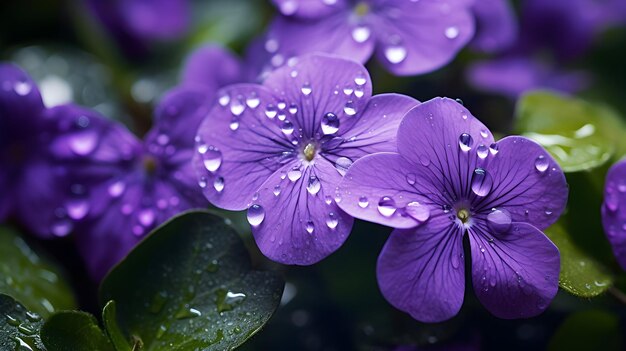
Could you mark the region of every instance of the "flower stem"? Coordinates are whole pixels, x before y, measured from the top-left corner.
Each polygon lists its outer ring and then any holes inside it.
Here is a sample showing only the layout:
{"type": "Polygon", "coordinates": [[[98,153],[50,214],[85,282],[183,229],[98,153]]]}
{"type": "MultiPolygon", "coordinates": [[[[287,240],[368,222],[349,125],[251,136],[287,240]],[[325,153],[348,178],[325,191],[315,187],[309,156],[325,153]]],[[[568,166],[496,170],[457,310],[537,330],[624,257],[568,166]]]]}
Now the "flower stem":
{"type": "Polygon", "coordinates": [[[617,288],[613,286],[608,289],[608,292],[620,302],[626,305],[626,294],[617,288]]]}

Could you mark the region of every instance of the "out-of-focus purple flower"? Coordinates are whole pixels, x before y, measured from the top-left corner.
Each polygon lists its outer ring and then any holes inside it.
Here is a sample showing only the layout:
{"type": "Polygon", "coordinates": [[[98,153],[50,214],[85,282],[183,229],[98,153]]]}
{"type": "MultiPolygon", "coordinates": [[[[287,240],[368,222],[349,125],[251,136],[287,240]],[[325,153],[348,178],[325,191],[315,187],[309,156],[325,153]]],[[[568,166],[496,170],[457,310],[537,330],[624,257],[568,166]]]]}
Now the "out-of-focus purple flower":
{"type": "Polygon", "coordinates": [[[475,50],[488,53],[492,53],[501,52],[508,48],[516,42],[518,29],[516,16],[509,0],[478,0],[473,5],[472,10],[476,19],[476,26],[475,35],[470,45],[475,50]]]}
{"type": "MultiPolygon", "coordinates": [[[[523,1],[520,28],[516,43],[499,57],[490,61],[478,62],[468,70],[468,79],[472,85],[482,90],[505,95],[515,98],[527,90],[544,88],[573,93],[583,90],[590,84],[591,78],[585,71],[564,71],[562,67],[588,50],[599,33],[610,26],[622,24],[625,19],[623,5],[617,0],[596,1],[592,0],[556,0],[552,1],[536,0],[523,1]]],[[[478,29],[481,22],[479,16],[478,29]]]]}
{"type": "Polygon", "coordinates": [[[179,38],[187,32],[191,19],[191,13],[189,0],[85,0],[87,5],[91,12],[123,47],[132,52],[142,51],[148,43],[155,41],[173,40],[179,38]]]}
{"type": "Polygon", "coordinates": [[[323,52],[337,54],[364,63],[375,53],[379,60],[392,72],[397,75],[412,75],[430,72],[444,65],[453,59],[459,50],[472,38],[474,31],[474,23],[471,13],[472,0],[365,0],[361,1],[343,0],[323,0],[315,1],[297,0],[285,1],[275,0],[284,15],[276,18],[270,26],[262,42],[252,55],[257,64],[266,65],[259,67],[261,73],[282,65],[292,57],[314,52],[323,52]]]}
{"type": "Polygon", "coordinates": [[[626,173],[626,160],[621,160],[610,168],[607,174],[604,193],[604,201],[602,207],[602,221],[606,235],[613,249],[614,254],[621,267],[626,271],[626,173]]]}
{"type": "Polygon", "coordinates": [[[355,217],[395,227],[378,259],[377,276],[382,293],[393,306],[424,322],[439,322],[455,316],[462,304],[465,287],[463,239],[467,232],[471,251],[472,279],[476,296],[488,310],[500,318],[520,318],[538,315],[546,308],[557,292],[560,260],[558,250],[541,231],[556,221],[565,207],[568,191],[564,175],[557,163],[541,146],[523,137],[511,136],[495,142],[490,131],[461,105],[452,100],[438,98],[422,104],[407,113],[400,125],[397,138],[397,153],[380,153],[364,157],[353,164],[339,186],[343,200],[338,204],[345,212],[355,217]]]}
{"type": "MultiPolygon", "coordinates": [[[[202,92],[179,88],[169,93],[162,99],[155,112],[155,125],[148,133],[142,142],[120,125],[113,126],[107,134],[86,134],[82,144],[91,146],[84,153],[95,153],[91,163],[73,170],[70,176],[72,187],[79,189],[67,213],[69,218],[75,221],[77,243],[92,276],[98,280],[116,263],[120,260],[153,228],[179,212],[189,209],[203,207],[204,200],[190,162],[193,154],[194,136],[199,124],[208,111],[206,95],[202,92]]],[[[58,113],[67,114],[73,113],[82,114],[81,110],[68,110],[62,107],[54,110],[58,113]]]]}
{"type": "Polygon", "coordinates": [[[342,176],[355,160],[370,153],[395,150],[395,135],[401,116],[420,102],[402,95],[385,94],[372,97],[370,78],[365,68],[356,62],[336,57],[321,55],[309,55],[292,60],[292,64],[280,68],[269,74],[263,85],[241,84],[228,87],[221,92],[218,102],[201,126],[198,132],[194,165],[205,196],[215,206],[230,210],[248,210],[247,214],[256,242],[263,253],[272,260],[283,263],[305,265],[316,263],[338,249],[346,239],[352,227],[353,218],[339,209],[337,203],[343,201],[336,190],[342,176]]]}
{"type": "Polygon", "coordinates": [[[199,48],[193,51],[187,58],[184,64],[181,80],[181,85],[188,86],[205,91],[211,98],[215,98],[215,93],[219,88],[227,85],[246,81],[245,69],[238,58],[230,51],[218,45],[211,44],[199,48]]]}

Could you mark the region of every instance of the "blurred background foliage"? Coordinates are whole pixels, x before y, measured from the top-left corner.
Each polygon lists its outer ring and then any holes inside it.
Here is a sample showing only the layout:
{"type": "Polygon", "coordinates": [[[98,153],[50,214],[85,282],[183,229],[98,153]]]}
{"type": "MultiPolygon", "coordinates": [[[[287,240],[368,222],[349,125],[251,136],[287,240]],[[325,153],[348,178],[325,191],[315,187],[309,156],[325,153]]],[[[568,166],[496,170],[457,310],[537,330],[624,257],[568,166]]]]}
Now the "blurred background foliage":
{"type": "MultiPolygon", "coordinates": [[[[256,248],[242,214],[226,214],[247,242],[255,265],[284,271],[287,283],[280,307],[265,329],[244,346],[244,350],[432,350],[463,349],[511,350],[548,349],[552,350],[597,349],[623,350],[626,332],[626,286],[626,275],[617,266],[600,225],[600,209],[604,177],[609,166],[624,155],[624,148],[617,144],[626,139],[623,129],[608,126],[607,131],[615,136],[605,141],[612,150],[606,160],[567,175],[571,191],[568,213],[548,233],[563,251],[564,246],[571,260],[564,260],[561,285],[584,291],[588,276],[609,287],[577,298],[562,289],[549,309],[541,316],[526,320],[500,320],[489,314],[478,302],[469,286],[461,313],[450,321],[438,324],[423,324],[392,308],[379,293],[375,276],[376,258],[391,229],[358,221],[350,237],[340,250],[319,264],[309,267],[279,267],[267,261],[256,248]],[[578,264],[566,269],[565,262],[578,264]]],[[[0,4],[0,59],[15,62],[28,71],[39,84],[45,103],[54,105],[71,101],[96,109],[105,116],[123,122],[140,136],[150,127],[153,105],[162,93],[176,84],[185,57],[195,48],[209,42],[220,43],[243,56],[250,41],[261,33],[275,12],[269,1],[249,0],[192,0],[192,26],[182,39],[166,42],[150,42],[141,55],[129,55],[88,12],[83,2],[78,0],[3,0],[0,4]]],[[[531,109],[538,105],[523,106],[507,98],[477,91],[466,83],[465,71],[469,63],[487,56],[464,50],[451,64],[430,74],[414,77],[394,77],[373,61],[368,64],[376,93],[393,92],[403,93],[424,101],[436,96],[458,98],[493,131],[501,135],[513,133],[555,133],[576,130],[580,125],[569,127],[562,120],[578,123],[569,110],[573,101],[563,101],[552,104],[553,112],[561,110],[566,116],[552,127],[534,123],[548,118],[531,109]]],[[[592,86],[577,96],[595,106],[610,107],[612,123],[622,124],[626,115],[626,30],[622,27],[606,31],[597,39],[589,52],[572,63],[574,68],[583,68],[593,74],[592,86]]],[[[59,261],[76,293],[80,308],[98,315],[94,282],[87,281],[80,261],[67,238],[51,242],[35,242],[59,261]]],[[[583,123],[595,113],[585,113],[581,118],[583,123]]],[[[58,302],[71,307],[74,299],[58,302]]]]}

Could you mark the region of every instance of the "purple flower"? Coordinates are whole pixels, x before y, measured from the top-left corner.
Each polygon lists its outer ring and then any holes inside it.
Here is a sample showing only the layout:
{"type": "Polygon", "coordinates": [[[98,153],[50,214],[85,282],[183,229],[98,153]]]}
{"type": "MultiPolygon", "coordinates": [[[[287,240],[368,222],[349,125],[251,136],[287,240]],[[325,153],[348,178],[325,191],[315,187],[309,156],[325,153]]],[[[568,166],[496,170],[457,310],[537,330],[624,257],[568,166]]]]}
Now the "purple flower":
{"type": "Polygon", "coordinates": [[[610,168],[607,174],[604,193],[604,201],[602,207],[602,219],[604,230],[609,241],[612,246],[614,255],[622,268],[626,271],[626,160],[621,160],[610,168]]]}
{"type": "MultiPolygon", "coordinates": [[[[123,127],[116,124],[105,133],[85,136],[84,144],[90,145],[91,163],[73,170],[70,178],[73,187],[79,190],[68,208],[68,216],[75,221],[76,239],[89,271],[95,279],[99,279],[116,263],[120,260],[153,228],[178,213],[187,209],[203,207],[204,201],[190,161],[192,157],[195,131],[208,110],[206,96],[203,92],[186,89],[178,89],[169,93],[162,99],[155,112],[155,123],[142,142],[123,127]]],[[[58,108],[59,113],[71,113],[58,108]]]]}
{"type": "Polygon", "coordinates": [[[472,280],[477,297],[487,309],[500,318],[515,318],[536,316],[545,309],[558,291],[559,251],[541,231],[557,220],[565,206],[568,192],[564,174],[548,152],[531,140],[516,136],[507,137],[496,143],[488,129],[461,105],[450,99],[437,98],[422,104],[407,113],[400,125],[397,138],[397,152],[380,153],[364,157],[353,164],[340,184],[341,208],[355,217],[395,227],[378,259],[377,276],[381,292],[393,306],[424,322],[437,322],[452,318],[461,308],[465,290],[464,235],[468,235],[471,254],[472,280]]]}
{"type": "Polygon", "coordinates": [[[276,18],[269,28],[262,45],[257,45],[258,50],[254,53],[255,60],[267,66],[259,68],[263,71],[270,70],[287,62],[289,58],[312,52],[323,52],[337,54],[364,63],[376,52],[378,59],[392,72],[397,75],[412,75],[430,72],[444,65],[453,59],[457,53],[473,36],[474,26],[471,10],[472,0],[422,0],[418,1],[400,0],[321,0],[317,1],[295,0],[274,0],[284,15],[276,18]]]}
{"type": "Polygon", "coordinates": [[[391,94],[371,96],[372,89],[368,73],[363,66],[353,61],[325,55],[311,55],[292,60],[292,64],[278,69],[269,74],[263,85],[243,84],[229,86],[222,91],[219,100],[199,129],[196,139],[195,168],[206,198],[215,206],[230,210],[248,210],[247,214],[256,242],[263,253],[272,260],[287,264],[309,265],[319,261],[338,249],[346,239],[352,227],[353,219],[338,208],[337,203],[343,201],[336,190],[342,176],[354,161],[369,153],[394,150],[396,130],[402,115],[420,102],[406,96],[391,94]]]}
{"type": "Polygon", "coordinates": [[[472,9],[476,19],[476,33],[470,45],[474,50],[490,53],[500,52],[508,48],[516,42],[518,28],[516,18],[513,8],[508,0],[479,0],[474,3],[472,9]]]}

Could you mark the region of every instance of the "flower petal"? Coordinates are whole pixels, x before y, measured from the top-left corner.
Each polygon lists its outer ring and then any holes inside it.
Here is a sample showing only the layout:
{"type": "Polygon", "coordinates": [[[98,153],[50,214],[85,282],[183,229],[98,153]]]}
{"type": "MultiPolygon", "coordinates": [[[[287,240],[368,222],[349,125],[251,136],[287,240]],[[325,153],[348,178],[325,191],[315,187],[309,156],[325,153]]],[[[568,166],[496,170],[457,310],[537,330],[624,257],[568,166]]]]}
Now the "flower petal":
{"type": "Polygon", "coordinates": [[[348,130],[360,120],[367,111],[368,103],[372,93],[372,84],[367,70],[360,64],[354,61],[334,56],[319,54],[313,54],[296,58],[293,65],[283,67],[272,72],[262,84],[267,87],[277,96],[283,99],[287,106],[297,106],[297,111],[293,117],[305,136],[312,137],[317,135],[334,134],[324,131],[323,119],[329,113],[334,114],[339,122],[339,135],[344,130],[348,130]]]}
{"type": "Polygon", "coordinates": [[[393,153],[378,153],[363,157],[355,162],[349,169],[339,186],[339,207],[354,217],[365,220],[397,228],[412,228],[427,220],[430,215],[432,202],[429,198],[436,195],[428,193],[427,189],[432,186],[429,182],[422,179],[413,171],[410,164],[400,155],[393,153]]]}
{"type": "Polygon", "coordinates": [[[352,123],[345,123],[341,125],[338,133],[345,141],[340,145],[337,153],[354,160],[371,153],[380,152],[397,152],[396,138],[399,125],[406,113],[414,107],[420,104],[420,102],[408,96],[397,94],[382,94],[374,96],[370,99],[362,114],[358,115],[356,119],[348,120],[352,123]]]}
{"type": "Polygon", "coordinates": [[[476,24],[477,28],[476,33],[472,41],[471,46],[476,50],[488,53],[500,52],[509,47],[514,43],[517,38],[518,27],[514,11],[508,0],[481,0],[476,1],[472,9],[476,18],[476,24]]]}
{"type": "Polygon", "coordinates": [[[423,179],[430,179],[433,186],[440,190],[432,193],[444,195],[450,201],[441,203],[449,205],[463,199],[471,192],[470,185],[475,166],[479,162],[478,151],[487,151],[494,140],[491,132],[462,105],[448,98],[436,98],[423,103],[409,111],[401,123],[398,132],[398,150],[400,154],[414,165],[414,174],[423,175],[423,179]]]}
{"type": "Polygon", "coordinates": [[[347,0],[341,0],[327,1],[321,0],[271,0],[274,4],[283,15],[288,16],[293,16],[302,19],[317,19],[329,15],[346,6],[347,0]]]}
{"type": "Polygon", "coordinates": [[[470,10],[472,1],[458,0],[432,1],[404,1],[397,0],[388,2],[381,10],[377,10],[377,21],[375,27],[377,35],[377,43],[376,54],[379,60],[393,73],[397,75],[415,75],[429,72],[441,67],[450,62],[463,47],[470,41],[474,33],[474,20],[470,10]]]}
{"type": "Polygon", "coordinates": [[[540,230],[545,229],[556,221],[565,208],[568,196],[568,188],[564,174],[558,164],[547,151],[534,141],[521,136],[509,136],[497,142],[497,154],[489,157],[487,164],[483,167],[493,179],[493,187],[487,196],[479,203],[475,203],[476,211],[488,211],[494,208],[508,210],[513,222],[524,222],[532,224],[540,230]]]}
{"type": "Polygon", "coordinates": [[[124,24],[132,34],[140,38],[147,39],[174,39],[179,37],[186,32],[191,22],[191,11],[189,2],[186,0],[127,0],[118,3],[119,9],[119,13],[124,20],[124,24]]]}
{"type": "Polygon", "coordinates": [[[614,255],[623,269],[626,270],[626,196],[626,161],[622,160],[611,167],[607,174],[606,179],[604,193],[604,201],[602,207],[602,219],[604,230],[613,250],[614,255]]]}
{"type": "Polygon", "coordinates": [[[232,52],[218,45],[206,45],[195,50],[188,56],[185,62],[182,74],[182,84],[186,85],[190,85],[202,88],[206,95],[212,98],[219,88],[231,84],[242,82],[244,81],[243,68],[239,60],[232,52]]]}
{"type": "Polygon", "coordinates": [[[453,224],[443,212],[440,211],[425,224],[414,229],[394,230],[385,245],[378,259],[377,276],[380,289],[385,298],[395,307],[410,314],[414,318],[423,322],[439,322],[449,319],[458,313],[463,302],[465,285],[462,230],[453,224]]]}
{"type": "Polygon", "coordinates": [[[210,202],[221,208],[232,210],[243,210],[250,205],[252,196],[266,180],[286,163],[292,161],[295,157],[290,137],[298,127],[295,120],[287,119],[288,112],[286,106],[280,109],[276,98],[265,87],[248,84],[240,84],[227,87],[220,93],[218,102],[200,125],[196,139],[196,150],[193,161],[194,167],[205,196],[210,202]]]}
{"type": "Polygon", "coordinates": [[[493,238],[487,228],[483,228],[479,225],[472,226],[469,231],[472,259],[472,273],[474,289],[478,298],[487,309],[497,317],[506,319],[534,317],[545,310],[558,291],[558,284],[560,264],[559,252],[555,245],[540,231],[531,225],[524,223],[513,223],[508,231],[493,238]]]}
{"type": "Polygon", "coordinates": [[[0,62],[0,134],[1,140],[7,140],[9,136],[4,134],[9,132],[11,137],[16,137],[16,134],[33,133],[33,128],[40,124],[40,115],[44,108],[41,95],[35,83],[27,73],[17,66],[0,62]]]}
{"type": "Polygon", "coordinates": [[[292,165],[286,165],[282,170],[269,177],[260,188],[258,197],[248,211],[248,217],[257,245],[265,256],[277,262],[285,264],[310,265],[318,262],[337,250],[348,237],[354,219],[339,209],[333,200],[337,183],[341,177],[330,163],[324,160],[319,160],[312,166],[299,166],[296,176],[292,165]]]}

